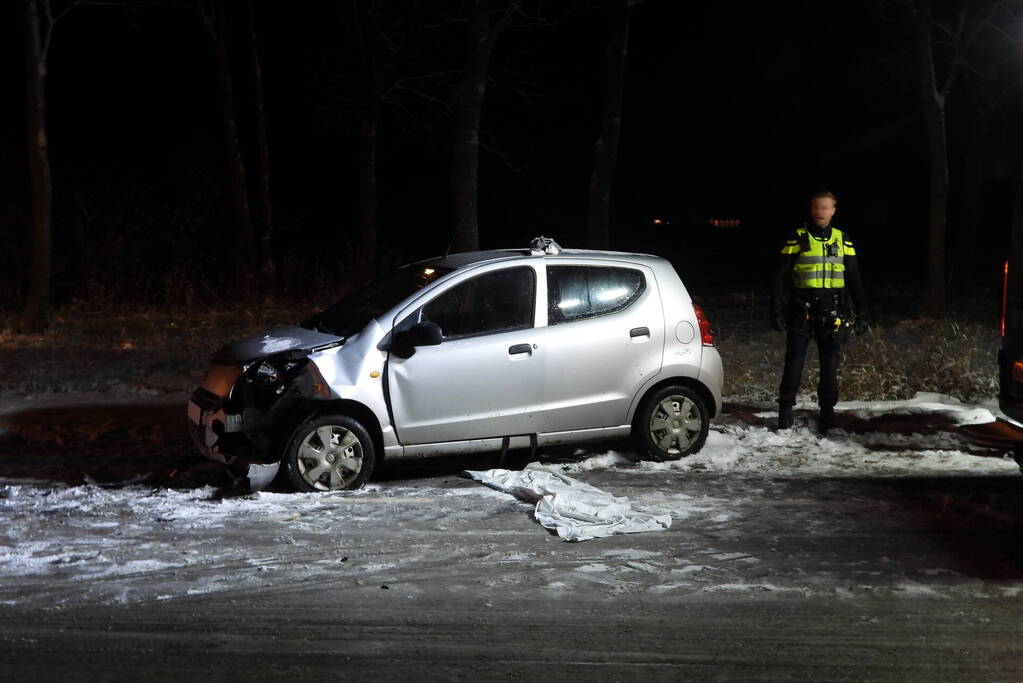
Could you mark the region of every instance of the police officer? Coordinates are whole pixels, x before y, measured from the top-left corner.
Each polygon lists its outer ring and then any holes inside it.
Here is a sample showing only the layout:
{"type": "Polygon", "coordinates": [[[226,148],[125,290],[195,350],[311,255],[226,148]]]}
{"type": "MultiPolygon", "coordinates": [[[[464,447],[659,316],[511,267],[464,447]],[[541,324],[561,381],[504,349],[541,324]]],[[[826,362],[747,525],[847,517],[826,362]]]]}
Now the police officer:
{"type": "Polygon", "coordinates": [[[809,207],[810,219],[783,246],[773,280],[771,304],[771,326],[778,331],[787,331],[784,368],[779,391],[778,429],[789,429],[793,422],[792,410],[801,381],[806,351],[812,338],[817,344],[820,366],[818,397],[820,412],[818,427],[822,434],[835,426],[834,407],[838,398],[837,374],[840,355],[840,344],[848,336],[849,320],[855,311],[854,328],[857,334],[864,332],[868,325],[866,299],[853,243],[847,234],[831,224],[837,205],[836,196],[827,190],[811,194],[809,207]],[[855,309],[850,310],[850,298],[855,309]]]}

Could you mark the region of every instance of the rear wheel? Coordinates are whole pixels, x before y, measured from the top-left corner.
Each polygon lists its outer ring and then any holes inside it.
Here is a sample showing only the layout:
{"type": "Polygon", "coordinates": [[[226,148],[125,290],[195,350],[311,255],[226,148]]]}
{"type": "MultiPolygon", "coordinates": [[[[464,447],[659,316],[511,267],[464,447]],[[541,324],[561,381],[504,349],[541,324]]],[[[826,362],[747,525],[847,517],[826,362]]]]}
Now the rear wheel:
{"type": "Polygon", "coordinates": [[[372,440],[367,430],[354,418],[344,415],[321,415],[308,420],[297,429],[285,452],[284,461],[288,477],[294,487],[300,491],[322,491],[356,489],[364,484],[372,472],[375,462],[375,452],[372,440]]]}
{"type": "Polygon", "coordinates": [[[634,424],[633,432],[641,451],[641,457],[658,461],[675,460],[699,451],[705,443],[709,428],[709,416],[704,400],[693,390],[681,384],[665,387],[648,396],[641,406],[634,424]]]}

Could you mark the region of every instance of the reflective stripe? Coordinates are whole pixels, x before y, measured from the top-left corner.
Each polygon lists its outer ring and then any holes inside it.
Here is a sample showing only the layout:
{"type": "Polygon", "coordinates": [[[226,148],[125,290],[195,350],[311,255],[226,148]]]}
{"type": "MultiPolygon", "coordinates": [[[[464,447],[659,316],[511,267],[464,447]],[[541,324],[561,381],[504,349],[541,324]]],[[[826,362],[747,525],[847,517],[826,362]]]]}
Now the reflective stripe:
{"type": "Polygon", "coordinates": [[[786,255],[799,253],[800,250],[798,244],[793,246],[786,246],[782,248],[781,253],[786,255]]]}
{"type": "Polygon", "coordinates": [[[809,265],[826,264],[830,264],[844,268],[844,258],[840,257],[816,256],[803,254],[796,261],[796,267],[809,265]]]}
{"type": "Polygon", "coordinates": [[[815,270],[813,271],[794,271],[793,278],[798,281],[804,281],[819,280],[844,281],[844,271],[837,270],[833,271],[825,271],[815,270]]]}

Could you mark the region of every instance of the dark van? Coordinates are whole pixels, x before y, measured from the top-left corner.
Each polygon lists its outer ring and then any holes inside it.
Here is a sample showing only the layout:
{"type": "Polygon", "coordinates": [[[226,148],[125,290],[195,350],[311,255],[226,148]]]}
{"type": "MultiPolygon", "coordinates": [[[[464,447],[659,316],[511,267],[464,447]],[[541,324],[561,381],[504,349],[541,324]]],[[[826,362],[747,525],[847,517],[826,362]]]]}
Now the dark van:
{"type": "Polygon", "coordinates": [[[1020,440],[1014,446],[1015,459],[1023,471],[1023,224],[1014,227],[1010,248],[1009,257],[1004,264],[1001,315],[1002,346],[999,352],[999,371],[1000,377],[999,406],[1003,413],[1015,423],[1015,427],[1020,430],[1020,440]]]}

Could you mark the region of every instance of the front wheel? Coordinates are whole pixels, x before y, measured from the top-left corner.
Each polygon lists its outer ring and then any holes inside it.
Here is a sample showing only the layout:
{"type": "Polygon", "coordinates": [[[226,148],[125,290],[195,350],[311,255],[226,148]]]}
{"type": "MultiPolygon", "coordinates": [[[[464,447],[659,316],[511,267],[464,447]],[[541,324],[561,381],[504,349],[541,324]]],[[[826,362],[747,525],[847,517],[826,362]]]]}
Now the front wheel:
{"type": "Polygon", "coordinates": [[[648,396],[641,406],[634,423],[633,432],[642,455],[655,461],[675,460],[699,451],[705,443],[709,428],[709,414],[703,400],[694,390],[682,385],[666,386],[648,396]]]}
{"type": "Polygon", "coordinates": [[[357,420],[345,415],[321,415],[309,419],[296,430],[285,451],[284,461],[289,480],[298,491],[323,491],[357,489],[364,485],[372,472],[375,462],[375,452],[372,440],[368,432],[357,420]]]}

